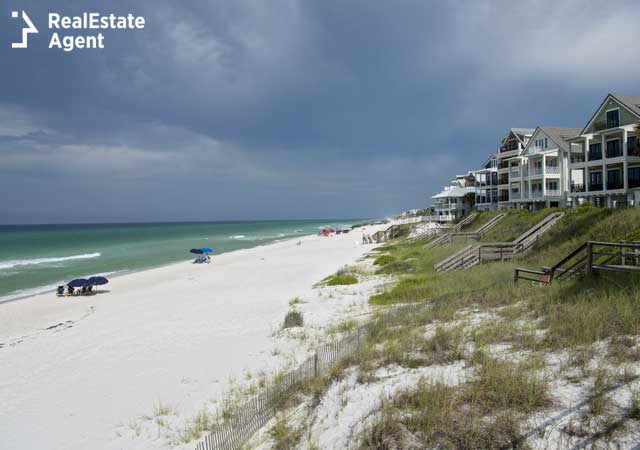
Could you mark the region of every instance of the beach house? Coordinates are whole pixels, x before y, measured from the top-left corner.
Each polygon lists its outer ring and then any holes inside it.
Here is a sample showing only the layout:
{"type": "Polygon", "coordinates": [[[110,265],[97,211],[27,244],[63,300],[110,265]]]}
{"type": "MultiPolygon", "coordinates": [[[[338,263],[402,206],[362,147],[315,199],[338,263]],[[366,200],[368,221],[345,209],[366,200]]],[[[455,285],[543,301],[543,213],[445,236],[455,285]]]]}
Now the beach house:
{"type": "Polygon", "coordinates": [[[640,120],[640,96],[632,96],[616,94],[608,94],[576,138],[570,139],[569,174],[569,197],[575,206],[587,202],[593,205],[607,207],[640,206],[640,150],[638,146],[638,124],[640,120]]]}
{"type": "Polygon", "coordinates": [[[442,191],[432,197],[434,203],[433,207],[437,222],[448,222],[457,220],[472,210],[475,202],[475,194],[476,190],[474,177],[472,173],[456,176],[449,186],[444,187],[442,191]]]}
{"type": "Polygon", "coordinates": [[[475,208],[480,211],[485,211],[496,210],[498,206],[498,171],[497,166],[498,162],[496,154],[489,156],[480,169],[471,172],[475,179],[475,208]]]}
{"type": "Polygon", "coordinates": [[[520,198],[520,182],[521,160],[520,156],[524,148],[531,138],[535,130],[531,128],[511,128],[500,141],[500,146],[497,153],[498,179],[498,209],[510,209],[516,206],[512,201],[520,198]]]}
{"type": "Polygon", "coordinates": [[[519,166],[512,168],[509,173],[510,191],[510,202],[516,207],[531,210],[536,210],[547,207],[565,207],[567,203],[567,194],[569,189],[568,174],[569,168],[568,164],[569,144],[568,139],[576,137],[582,129],[574,128],[546,127],[537,127],[521,152],[519,166]]]}

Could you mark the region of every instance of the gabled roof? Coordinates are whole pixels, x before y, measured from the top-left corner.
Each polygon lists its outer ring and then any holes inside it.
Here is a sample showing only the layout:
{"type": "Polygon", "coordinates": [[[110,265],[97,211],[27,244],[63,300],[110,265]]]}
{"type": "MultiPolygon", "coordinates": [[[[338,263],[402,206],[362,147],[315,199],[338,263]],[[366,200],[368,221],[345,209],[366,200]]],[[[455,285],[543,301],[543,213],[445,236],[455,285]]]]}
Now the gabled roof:
{"type": "Polygon", "coordinates": [[[528,128],[511,128],[511,132],[512,130],[516,135],[521,136],[532,135],[535,130],[536,129],[528,128]]]}
{"type": "Polygon", "coordinates": [[[577,128],[549,127],[547,126],[540,126],[535,129],[532,138],[523,149],[520,156],[524,156],[528,151],[531,145],[534,145],[535,140],[533,138],[539,130],[545,133],[557,145],[559,150],[570,151],[570,145],[566,140],[580,135],[581,129],[577,128]]]}
{"type": "Polygon", "coordinates": [[[620,94],[615,94],[609,93],[604,99],[583,128],[579,134],[585,134],[586,130],[598,114],[609,99],[611,98],[615,100],[640,119],[640,96],[631,96],[620,94]]]}
{"type": "Polygon", "coordinates": [[[567,139],[580,135],[581,129],[577,128],[548,127],[539,127],[542,131],[550,137],[558,146],[558,148],[564,151],[570,151],[570,145],[567,141],[567,139]]]}
{"type": "Polygon", "coordinates": [[[510,128],[506,135],[501,139],[501,143],[507,140],[510,135],[514,136],[524,145],[525,143],[523,138],[528,135],[532,135],[535,130],[534,128],[510,128]]]}
{"type": "Polygon", "coordinates": [[[484,162],[482,166],[484,169],[488,169],[491,168],[491,161],[497,158],[496,154],[491,154],[484,162]]]}
{"type": "Polygon", "coordinates": [[[640,96],[631,96],[620,94],[612,94],[612,96],[625,106],[632,112],[636,114],[636,115],[640,117],[640,96]]]}

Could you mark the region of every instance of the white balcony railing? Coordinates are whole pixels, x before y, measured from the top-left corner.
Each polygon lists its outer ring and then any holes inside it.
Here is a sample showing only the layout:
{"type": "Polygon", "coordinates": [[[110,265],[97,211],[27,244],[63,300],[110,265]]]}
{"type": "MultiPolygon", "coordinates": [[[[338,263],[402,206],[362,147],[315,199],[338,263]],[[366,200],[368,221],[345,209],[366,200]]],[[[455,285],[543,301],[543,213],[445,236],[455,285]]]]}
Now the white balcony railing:
{"type": "Polygon", "coordinates": [[[532,167],[531,169],[530,167],[529,175],[531,176],[542,175],[542,167],[532,167]]]}
{"type": "Polygon", "coordinates": [[[531,196],[533,198],[542,198],[543,196],[543,192],[540,190],[536,190],[538,191],[532,191],[531,196]]]}
{"type": "Polygon", "coordinates": [[[552,189],[547,189],[546,192],[546,196],[549,197],[560,197],[562,194],[561,190],[557,189],[551,190],[552,189]]]}
{"type": "Polygon", "coordinates": [[[545,169],[545,173],[547,174],[551,174],[556,175],[560,174],[560,167],[556,166],[546,166],[545,169]]]}
{"type": "Polygon", "coordinates": [[[438,204],[434,205],[434,209],[437,211],[447,212],[449,211],[458,209],[458,205],[455,203],[450,203],[446,204],[438,204]]]}
{"type": "Polygon", "coordinates": [[[516,200],[521,198],[521,196],[520,192],[511,192],[510,195],[510,199],[512,200],[516,200]]]}
{"type": "Polygon", "coordinates": [[[519,178],[521,175],[521,173],[519,169],[512,169],[510,172],[510,177],[513,178],[519,178]]]}

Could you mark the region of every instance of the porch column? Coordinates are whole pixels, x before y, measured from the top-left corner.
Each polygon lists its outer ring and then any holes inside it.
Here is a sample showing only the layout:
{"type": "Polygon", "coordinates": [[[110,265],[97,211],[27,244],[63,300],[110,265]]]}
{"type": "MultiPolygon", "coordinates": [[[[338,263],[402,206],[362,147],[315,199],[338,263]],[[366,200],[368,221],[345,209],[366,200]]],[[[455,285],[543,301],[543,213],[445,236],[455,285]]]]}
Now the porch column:
{"type": "Polygon", "coordinates": [[[589,147],[590,143],[590,139],[589,137],[585,137],[584,142],[584,155],[585,161],[588,161],[589,159],[590,151],[589,147]]]}
{"type": "Polygon", "coordinates": [[[628,132],[624,128],[622,138],[622,153],[624,157],[623,162],[623,171],[622,175],[623,181],[623,186],[625,193],[628,189],[628,173],[627,148],[628,132]]]}
{"type": "Polygon", "coordinates": [[[623,162],[623,175],[622,173],[623,181],[623,188],[626,192],[628,189],[628,163],[626,159],[623,162]]]}
{"type": "Polygon", "coordinates": [[[546,155],[543,155],[542,162],[542,189],[543,201],[547,194],[546,190],[546,155]]]}
{"type": "Polygon", "coordinates": [[[583,181],[585,188],[585,193],[589,193],[590,191],[590,171],[587,165],[583,169],[583,181]]]}

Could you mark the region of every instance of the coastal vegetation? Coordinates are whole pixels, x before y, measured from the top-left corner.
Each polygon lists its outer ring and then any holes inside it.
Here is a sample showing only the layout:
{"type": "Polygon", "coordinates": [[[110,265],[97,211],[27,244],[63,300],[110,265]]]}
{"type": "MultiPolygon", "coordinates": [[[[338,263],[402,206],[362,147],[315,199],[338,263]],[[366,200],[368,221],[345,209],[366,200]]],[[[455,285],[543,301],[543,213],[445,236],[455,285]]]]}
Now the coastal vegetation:
{"type": "MultiPolygon", "coordinates": [[[[315,407],[331,388],[355,373],[358,384],[364,387],[387,382],[391,373],[400,373],[400,377],[422,372],[418,384],[397,390],[366,415],[376,418],[357,438],[361,449],[424,448],[523,448],[532,445],[557,445],[568,440],[587,437],[596,445],[607,445],[623,438],[629,429],[637,430],[640,407],[640,386],[636,385],[640,374],[640,277],[628,274],[569,279],[546,287],[512,282],[513,268],[550,265],[586,240],[632,240],[640,238],[640,210],[616,210],[582,207],[566,211],[564,217],[539,239],[532,250],[509,261],[481,264],[464,271],[437,273],[432,265],[462,247],[463,243],[424,250],[425,241],[394,239],[375,249],[373,265],[377,274],[394,277],[395,281],[381,287],[369,300],[377,315],[398,304],[420,304],[426,307],[401,309],[391,316],[373,323],[358,350],[335,366],[329,375],[318,376],[293,397],[306,404],[310,411],[304,422],[290,431],[297,444],[312,432],[315,407]],[[545,425],[535,426],[531,419],[559,409],[571,417],[568,422],[555,416],[545,425]],[[449,374],[460,372],[454,381],[428,375],[436,367],[449,374]],[[561,386],[572,386],[577,398],[567,398],[561,386]],[[309,386],[313,386],[315,401],[309,402],[309,386]],[[585,406],[571,411],[571,404],[576,402],[585,406]],[[623,386],[627,390],[625,395],[616,395],[623,386]]],[[[512,240],[556,209],[531,213],[512,210],[483,240],[512,240]]],[[[496,213],[481,213],[473,227],[486,223],[496,213]]]]}
{"type": "Polygon", "coordinates": [[[303,316],[301,312],[297,310],[293,309],[286,314],[282,327],[283,329],[295,327],[302,327],[304,324],[303,316]]]}
{"type": "Polygon", "coordinates": [[[349,274],[337,274],[332,276],[327,280],[326,284],[327,286],[348,285],[357,284],[358,280],[355,275],[349,274]]]}

